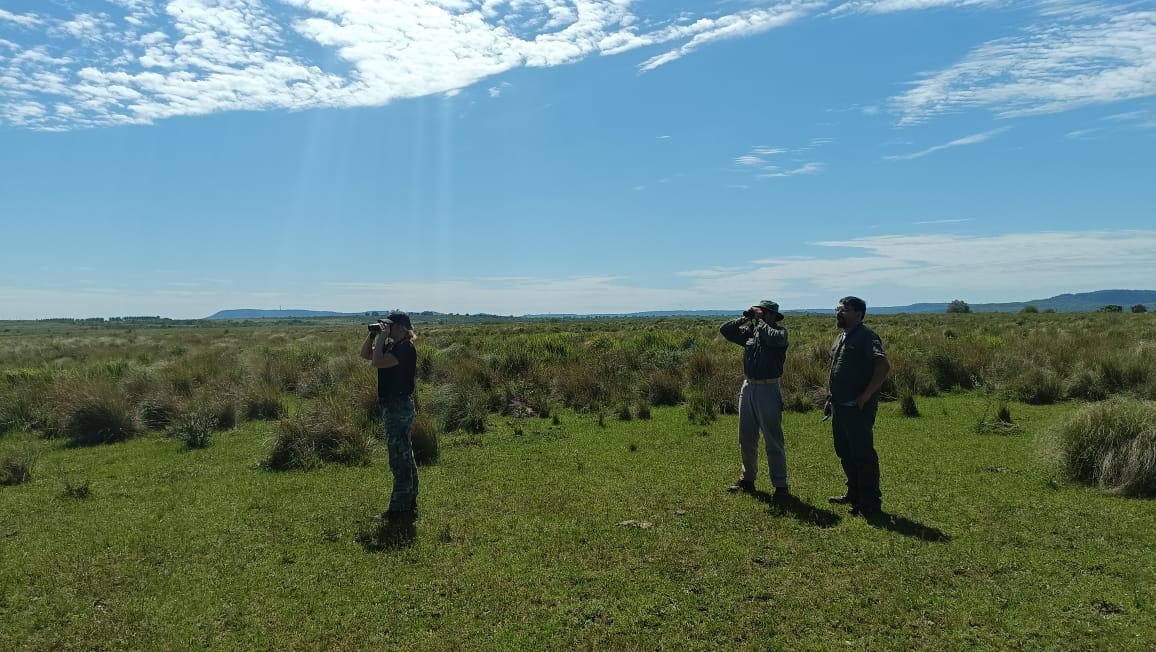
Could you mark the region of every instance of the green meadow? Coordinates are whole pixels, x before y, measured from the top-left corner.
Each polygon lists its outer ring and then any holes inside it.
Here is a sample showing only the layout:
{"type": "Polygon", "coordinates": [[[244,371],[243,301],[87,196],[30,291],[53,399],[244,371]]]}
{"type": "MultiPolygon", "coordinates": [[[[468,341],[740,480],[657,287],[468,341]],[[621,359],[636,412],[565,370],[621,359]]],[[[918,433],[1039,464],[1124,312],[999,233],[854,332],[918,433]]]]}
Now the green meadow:
{"type": "Polygon", "coordinates": [[[717,337],[718,322],[694,319],[512,322],[419,321],[418,447],[422,454],[420,517],[411,527],[381,523],[391,478],[372,408],[373,375],[355,355],[365,327],[343,320],[269,323],[0,323],[0,650],[289,649],[927,649],[1150,650],[1156,638],[1155,371],[1156,318],[1129,314],[1037,315],[867,316],[884,340],[895,367],[876,426],[886,516],[868,522],[825,500],[842,490],[841,471],[819,410],[827,352],[835,332],[830,316],[792,317],[784,423],[793,500],[724,492],[738,472],[736,398],[741,375],[740,349],[717,337]]]}

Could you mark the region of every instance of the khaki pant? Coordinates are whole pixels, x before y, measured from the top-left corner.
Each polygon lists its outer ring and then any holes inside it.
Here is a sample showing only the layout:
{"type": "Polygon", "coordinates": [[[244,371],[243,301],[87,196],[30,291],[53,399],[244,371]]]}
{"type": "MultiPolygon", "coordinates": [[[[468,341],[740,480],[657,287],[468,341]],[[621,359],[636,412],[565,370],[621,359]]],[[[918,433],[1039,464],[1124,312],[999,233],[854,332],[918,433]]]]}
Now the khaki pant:
{"type": "Polygon", "coordinates": [[[740,392],[739,411],[739,428],[738,439],[742,462],[742,480],[754,482],[757,476],[759,432],[764,434],[770,477],[774,487],[788,487],[784,437],[781,423],[782,399],[779,384],[753,384],[745,380],[740,392]]]}

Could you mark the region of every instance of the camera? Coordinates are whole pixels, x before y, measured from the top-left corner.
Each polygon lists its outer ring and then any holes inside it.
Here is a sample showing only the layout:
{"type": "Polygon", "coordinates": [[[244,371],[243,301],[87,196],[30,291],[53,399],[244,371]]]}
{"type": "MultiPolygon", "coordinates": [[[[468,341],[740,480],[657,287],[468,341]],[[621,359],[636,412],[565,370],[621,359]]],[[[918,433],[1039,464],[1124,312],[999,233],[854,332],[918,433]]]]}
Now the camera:
{"type": "Polygon", "coordinates": [[[371,333],[379,333],[383,332],[384,328],[383,324],[379,322],[375,322],[367,325],[368,331],[371,333]]]}

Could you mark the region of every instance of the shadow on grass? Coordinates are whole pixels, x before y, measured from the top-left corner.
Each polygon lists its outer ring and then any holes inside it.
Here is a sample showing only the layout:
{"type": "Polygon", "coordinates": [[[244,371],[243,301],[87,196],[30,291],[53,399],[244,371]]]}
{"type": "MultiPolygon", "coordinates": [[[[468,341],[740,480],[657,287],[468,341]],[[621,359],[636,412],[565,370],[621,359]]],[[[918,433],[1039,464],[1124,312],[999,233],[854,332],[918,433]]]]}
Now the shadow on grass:
{"type": "Polygon", "coordinates": [[[395,550],[412,547],[416,539],[416,527],[413,519],[397,519],[389,520],[376,518],[360,526],[356,538],[367,552],[379,552],[395,550]]]}
{"type": "Polygon", "coordinates": [[[829,528],[835,526],[842,520],[838,514],[810,504],[793,495],[777,498],[768,492],[757,490],[751,494],[757,499],[768,505],[772,515],[779,516],[791,516],[801,522],[823,528],[829,528]]]}
{"type": "Polygon", "coordinates": [[[874,527],[885,529],[907,536],[930,542],[946,543],[951,541],[951,537],[937,528],[931,527],[898,515],[882,512],[868,518],[867,522],[874,527]]]}

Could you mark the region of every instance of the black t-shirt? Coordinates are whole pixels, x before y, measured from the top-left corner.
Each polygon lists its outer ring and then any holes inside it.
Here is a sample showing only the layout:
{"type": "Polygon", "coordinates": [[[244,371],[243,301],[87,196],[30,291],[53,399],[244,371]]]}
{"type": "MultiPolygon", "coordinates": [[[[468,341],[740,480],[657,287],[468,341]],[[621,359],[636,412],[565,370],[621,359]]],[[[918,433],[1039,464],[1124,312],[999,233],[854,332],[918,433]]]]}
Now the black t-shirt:
{"type": "Polygon", "coordinates": [[[395,343],[390,353],[397,357],[399,364],[393,367],[378,369],[378,395],[380,399],[410,396],[414,392],[417,357],[416,350],[411,340],[406,339],[395,343]]]}

